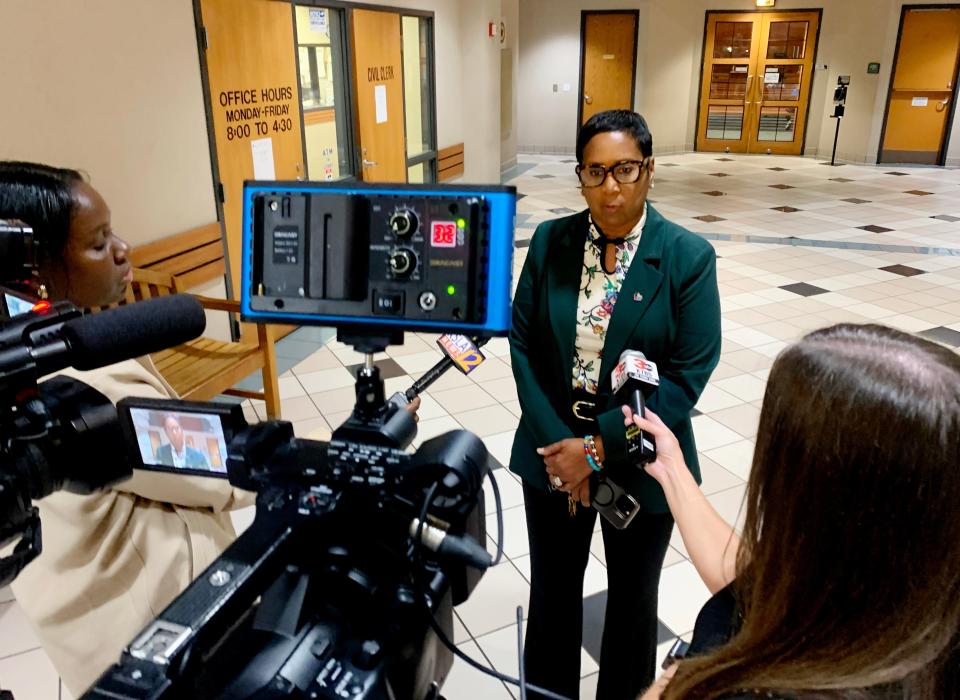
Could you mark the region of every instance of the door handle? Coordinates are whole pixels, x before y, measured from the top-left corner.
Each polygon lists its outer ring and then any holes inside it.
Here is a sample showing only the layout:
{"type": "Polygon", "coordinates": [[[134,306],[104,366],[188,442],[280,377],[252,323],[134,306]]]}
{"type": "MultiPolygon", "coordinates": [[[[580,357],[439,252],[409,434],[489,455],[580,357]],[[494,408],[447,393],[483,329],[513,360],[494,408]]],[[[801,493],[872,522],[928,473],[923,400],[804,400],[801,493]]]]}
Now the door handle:
{"type": "Polygon", "coordinates": [[[586,104],[590,105],[593,101],[591,97],[590,96],[585,94],[584,96],[584,100],[586,104]]]}
{"type": "Polygon", "coordinates": [[[754,78],[756,77],[753,75],[748,75],[747,86],[745,94],[746,99],[745,101],[745,105],[749,105],[753,104],[754,78]]]}
{"type": "Polygon", "coordinates": [[[944,111],[948,105],[950,98],[948,97],[938,102],[935,108],[938,113],[944,111]]]}
{"type": "Polygon", "coordinates": [[[377,163],[376,162],[365,159],[363,159],[362,162],[363,167],[373,167],[377,165],[377,163]]]}

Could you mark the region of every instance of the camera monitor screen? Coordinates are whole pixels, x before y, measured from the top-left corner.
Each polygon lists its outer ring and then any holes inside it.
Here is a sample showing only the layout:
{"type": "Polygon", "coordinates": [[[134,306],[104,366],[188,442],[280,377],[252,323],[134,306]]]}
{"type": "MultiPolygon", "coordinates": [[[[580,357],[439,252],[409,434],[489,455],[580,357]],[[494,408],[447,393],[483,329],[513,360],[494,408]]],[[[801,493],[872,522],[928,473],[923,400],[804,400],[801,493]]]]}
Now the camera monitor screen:
{"type": "Polygon", "coordinates": [[[169,470],[173,469],[213,476],[227,476],[227,438],[224,433],[221,416],[214,412],[207,413],[166,408],[129,407],[129,416],[143,466],[169,470]]]}
{"type": "Polygon", "coordinates": [[[5,287],[0,287],[0,298],[2,302],[0,310],[0,316],[8,319],[21,314],[31,311],[36,303],[36,300],[32,299],[28,296],[5,287]]]}

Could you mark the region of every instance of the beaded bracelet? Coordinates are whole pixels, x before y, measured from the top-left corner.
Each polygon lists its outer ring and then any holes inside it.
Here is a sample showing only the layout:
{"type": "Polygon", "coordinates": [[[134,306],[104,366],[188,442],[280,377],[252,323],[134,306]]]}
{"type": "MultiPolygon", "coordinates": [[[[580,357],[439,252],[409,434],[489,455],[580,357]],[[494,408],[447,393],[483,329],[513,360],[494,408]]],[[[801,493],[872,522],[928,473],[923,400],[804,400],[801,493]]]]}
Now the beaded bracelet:
{"type": "Polygon", "coordinates": [[[603,463],[599,455],[594,436],[589,436],[589,444],[592,455],[597,464],[599,468],[603,469],[603,463]]]}
{"type": "Polygon", "coordinates": [[[586,459],[590,467],[595,471],[599,472],[602,467],[602,462],[599,458],[596,448],[596,446],[593,435],[586,435],[583,439],[583,446],[586,459]]]}

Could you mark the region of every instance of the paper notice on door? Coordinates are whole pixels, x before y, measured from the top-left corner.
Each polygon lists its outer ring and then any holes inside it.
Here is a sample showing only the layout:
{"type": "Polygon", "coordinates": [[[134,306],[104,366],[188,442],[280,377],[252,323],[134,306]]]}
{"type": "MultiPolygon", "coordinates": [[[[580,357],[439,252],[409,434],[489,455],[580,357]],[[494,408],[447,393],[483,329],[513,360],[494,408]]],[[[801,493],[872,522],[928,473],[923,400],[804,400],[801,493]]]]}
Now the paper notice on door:
{"type": "Polygon", "coordinates": [[[928,104],[928,97],[913,97],[912,100],[911,105],[915,107],[926,107],[928,104]]]}
{"type": "Polygon", "coordinates": [[[271,138],[251,140],[251,146],[253,163],[254,179],[259,180],[276,180],[273,149],[271,138]]]}
{"type": "Polygon", "coordinates": [[[776,84],[780,82],[780,74],[778,70],[767,70],[764,74],[764,84],[776,84]]]}
{"type": "Polygon", "coordinates": [[[375,94],[375,101],[376,123],[379,124],[387,122],[388,118],[387,107],[387,95],[386,86],[382,84],[374,86],[375,94]]]}
{"type": "Polygon", "coordinates": [[[327,34],[328,32],[327,19],[326,10],[322,9],[309,9],[309,21],[311,31],[327,34]]]}
{"type": "Polygon", "coordinates": [[[615,59],[615,55],[613,54],[603,54],[602,57],[603,60],[613,60],[615,59]]]}

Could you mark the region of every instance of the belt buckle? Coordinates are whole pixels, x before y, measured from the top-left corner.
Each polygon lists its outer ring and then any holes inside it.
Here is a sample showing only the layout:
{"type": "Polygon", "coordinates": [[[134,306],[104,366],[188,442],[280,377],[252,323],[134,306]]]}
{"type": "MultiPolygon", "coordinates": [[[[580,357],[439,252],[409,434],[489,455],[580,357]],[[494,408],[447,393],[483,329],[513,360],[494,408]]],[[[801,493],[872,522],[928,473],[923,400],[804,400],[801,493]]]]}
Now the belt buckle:
{"type": "Polygon", "coordinates": [[[578,400],[573,402],[571,409],[573,414],[578,420],[589,421],[593,419],[593,416],[585,416],[580,414],[580,410],[585,407],[596,408],[596,403],[584,400],[578,400]]]}

